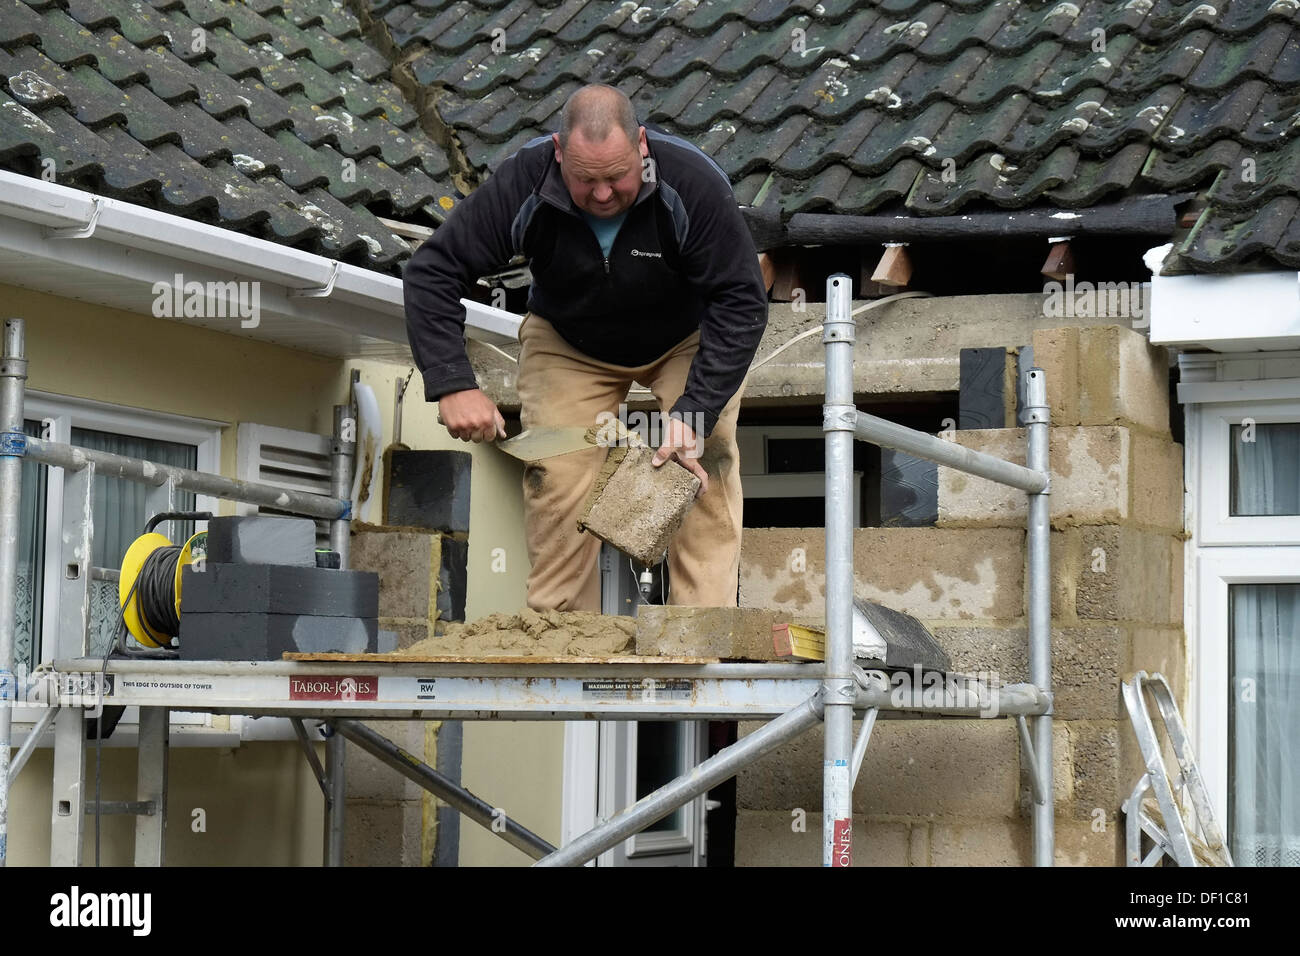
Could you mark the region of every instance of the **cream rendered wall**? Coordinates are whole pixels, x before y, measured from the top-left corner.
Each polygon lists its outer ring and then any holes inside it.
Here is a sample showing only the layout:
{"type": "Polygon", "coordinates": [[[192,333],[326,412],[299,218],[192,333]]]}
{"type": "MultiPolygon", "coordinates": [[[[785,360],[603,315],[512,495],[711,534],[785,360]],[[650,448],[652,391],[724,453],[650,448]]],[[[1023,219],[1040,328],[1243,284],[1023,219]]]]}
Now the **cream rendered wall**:
{"type": "MultiPolygon", "coordinates": [[[[332,429],[332,406],[346,399],[349,369],[357,367],[379,398],[385,445],[391,442],[394,380],[405,377],[409,366],[370,361],[342,362],[264,343],[241,336],[235,319],[228,334],[0,284],[0,312],[26,319],[30,389],[161,412],[222,421],[221,472],[235,476],[237,424],[247,421],[326,434],[332,429]]],[[[294,743],[250,743],[234,750],[173,748],[168,861],[173,864],[317,865],[321,858],[321,796],[294,743]],[[208,834],[192,833],[190,814],[196,806],[208,810],[208,834]]],[[[417,374],[407,395],[402,438],[411,448],[464,448],[473,454],[467,612],[469,618],[523,607],[528,562],[523,533],[520,464],[494,450],[455,441],[436,421],[436,406],[426,404],[417,374]],[[505,572],[492,571],[496,548],[503,549],[505,572]]],[[[550,840],[558,843],[561,815],[563,723],[466,722],[462,778],[465,786],[550,840]]],[[[19,777],[11,797],[10,860],[17,865],[42,865],[49,859],[50,752],[42,749],[19,777]]],[[[526,864],[530,859],[483,829],[461,820],[461,865],[526,864]]],[[[105,799],[131,799],[134,750],[104,749],[105,799]]],[[[131,826],[115,819],[102,828],[102,860],[123,863],[131,859],[131,826]]],[[[380,501],[370,519],[378,521],[380,501]]]]}
{"type": "MultiPolygon", "coordinates": [[[[402,441],[413,448],[462,450],[471,452],[471,509],[468,563],[466,617],[472,620],[494,612],[515,612],[524,606],[528,562],[523,525],[521,463],[494,449],[453,439],[436,420],[437,405],[424,402],[423,386],[417,371],[411,380],[403,410],[402,441]],[[492,570],[496,548],[505,559],[505,572],[492,570]]],[[[464,723],[462,784],[482,798],[557,846],[560,838],[564,725],[560,722],[478,722],[464,723]]],[[[527,865],[533,860],[489,832],[462,817],[460,836],[460,865],[527,865]]],[[[361,369],[361,381],[374,389],[380,407],[385,444],[392,442],[394,381],[405,377],[411,367],[378,362],[350,362],[347,366],[361,369]]],[[[381,511],[377,500],[369,520],[377,522],[381,511]]]]}
{"type": "MultiPolygon", "coordinates": [[[[339,360],[313,356],[240,337],[235,319],[232,335],[0,284],[0,313],[25,319],[30,389],[150,410],[223,421],[221,471],[235,475],[237,423],[249,421],[327,433],[332,425],[331,405],[343,399],[339,360]]],[[[323,799],[295,743],[250,743],[233,750],[172,747],[167,860],[170,864],[319,865],[321,858],[323,799]],[[196,806],[207,810],[207,833],[193,832],[191,813],[196,806]]],[[[39,749],[18,778],[10,798],[9,861],[16,865],[44,865],[48,862],[51,806],[51,751],[39,749]]],[[[110,747],[104,749],[103,798],[134,799],[135,750],[110,747]]],[[[132,861],[132,821],[109,819],[102,828],[101,859],[108,864],[132,861]]],[[[93,826],[88,820],[85,862],[93,862],[93,826]]],[[[94,749],[88,751],[88,782],[93,786],[94,749]]]]}

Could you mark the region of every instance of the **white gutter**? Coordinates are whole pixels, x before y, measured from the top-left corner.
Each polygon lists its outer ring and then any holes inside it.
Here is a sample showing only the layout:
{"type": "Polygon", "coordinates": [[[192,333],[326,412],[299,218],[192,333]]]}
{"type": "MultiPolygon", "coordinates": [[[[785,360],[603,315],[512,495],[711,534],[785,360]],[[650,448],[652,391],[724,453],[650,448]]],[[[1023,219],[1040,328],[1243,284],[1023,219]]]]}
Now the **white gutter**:
{"type": "MultiPolygon", "coordinates": [[[[9,253],[121,278],[120,264],[126,261],[105,246],[151,254],[130,256],[130,281],[170,283],[177,270],[260,282],[274,287],[263,291],[264,308],[296,320],[303,320],[355,336],[363,336],[405,347],[406,339],[401,279],[226,229],[65,186],[0,170],[0,217],[15,221],[8,230],[0,229],[0,242],[9,253]],[[21,229],[22,222],[40,229],[21,229]]],[[[471,312],[467,324],[467,337],[497,343],[514,340],[514,327],[498,315],[480,323],[471,312]]]]}
{"type": "Polygon", "coordinates": [[[1154,344],[1205,348],[1222,352],[1244,352],[1300,349],[1300,273],[1287,271],[1245,272],[1229,275],[1160,276],[1160,268],[1172,246],[1168,244],[1148,251],[1143,259],[1152,273],[1150,300],[1150,341],[1154,344]]]}

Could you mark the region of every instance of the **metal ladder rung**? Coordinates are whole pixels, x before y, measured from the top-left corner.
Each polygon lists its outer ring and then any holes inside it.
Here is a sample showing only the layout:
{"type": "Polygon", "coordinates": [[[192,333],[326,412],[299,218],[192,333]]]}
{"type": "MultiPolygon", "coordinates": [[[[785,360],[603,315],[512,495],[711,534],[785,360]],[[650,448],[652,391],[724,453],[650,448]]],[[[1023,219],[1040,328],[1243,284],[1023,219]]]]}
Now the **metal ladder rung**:
{"type": "Polygon", "coordinates": [[[1153,866],[1165,855],[1181,866],[1233,866],[1231,856],[1215,820],[1208,795],[1168,681],[1160,673],[1150,675],[1141,670],[1122,684],[1122,695],[1147,769],[1122,807],[1129,820],[1126,832],[1128,866],[1153,866]],[[1147,690],[1153,697],[1178,765],[1177,777],[1171,781],[1163,756],[1162,747],[1145,700],[1147,690]],[[1141,833],[1155,841],[1155,848],[1144,858],[1141,853],[1141,833]],[[1183,799],[1190,799],[1192,815],[1184,816],[1183,799]]]}

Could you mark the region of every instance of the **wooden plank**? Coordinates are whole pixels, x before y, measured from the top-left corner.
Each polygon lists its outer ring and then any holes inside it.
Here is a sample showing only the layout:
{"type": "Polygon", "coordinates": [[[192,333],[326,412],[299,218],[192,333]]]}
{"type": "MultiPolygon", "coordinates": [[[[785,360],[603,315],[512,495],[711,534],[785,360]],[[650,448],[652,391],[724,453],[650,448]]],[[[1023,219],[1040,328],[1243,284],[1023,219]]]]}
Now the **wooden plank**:
{"type": "Polygon", "coordinates": [[[1047,258],[1040,271],[1042,275],[1057,281],[1064,281],[1067,275],[1075,273],[1075,264],[1069,240],[1063,240],[1052,244],[1047,258]]]}
{"type": "Polygon", "coordinates": [[[889,244],[885,249],[871,277],[873,282],[892,289],[904,288],[908,285],[913,271],[912,264],[903,244],[889,244]]]}

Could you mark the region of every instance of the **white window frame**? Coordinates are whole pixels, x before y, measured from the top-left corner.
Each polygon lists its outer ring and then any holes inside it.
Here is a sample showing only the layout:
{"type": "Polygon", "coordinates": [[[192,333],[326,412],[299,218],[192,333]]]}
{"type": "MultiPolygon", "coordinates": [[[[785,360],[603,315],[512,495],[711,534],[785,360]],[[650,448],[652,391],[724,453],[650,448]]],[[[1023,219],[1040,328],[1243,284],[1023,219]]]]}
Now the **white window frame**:
{"type": "MultiPolygon", "coordinates": [[[[639,721],[571,721],[565,723],[561,845],[566,845],[635,801],[639,721]]],[[[707,800],[702,795],[681,806],[681,826],[671,831],[640,832],[588,862],[587,866],[703,866],[705,858],[707,800]]],[[[675,775],[680,777],[707,757],[707,721],[672,721],[679,736],[679,765],[675,775]]]]}
{"type": "MultiPolygon", "coordinates": [[[[48,424],[48,440],[71,444],[73,428],[84,428],[148,439],[181,443],[196,446],[196,470],[217,474],[220,470],[221,432],[225,422],[163,413],[28,389],[24,402],[24,418],[48,424]]],[[[47,544],[61,540],[63,529],[63,468],[49,468],[46,501],[46,537],[44,581],[57,582],[62,572],[59,549],[47,544]]],[[[185,743],[187,735],[203,734],[192,742],[224,747],[238,741],[238,733],[211,729],[211,715],[176,711],[171,714],[173,732],[181,732],[175,743],[185,743]]],[[[48,664],[61,655],[58,650],[59,588],[47,585],[43,595],[39,660],[34,665],[48,664]]],[[[110,746],[134,746],[138,708],[127,708],[114,734],[105,743],[110,746]]],[[[19,705],[14,710],[15,730],[24,734],[43,712],[43,708],[19,705]]],[[[195,510],[217,512],[218,500],[208,495],[196,495],[195,510]]],[[[52,730],[42,745],[53,742],[52,730]]]]}
{"type": "Polygon", "coordinates": [[[1197,655],[1195,660],[1196,688],[1195,704],[1202,728],[1196,753],[1216,815],[1226,833],[1230,822],[1228,815],[1229,696],[1231,692],[1229,649],[1229,586],[1236,584],[1300,584],[1300,545],[1295,547],[1275,548],[1234,547],[1206,549],[1198,558],[1198,592],[1200,611],[1197,655]]]}
{"type": "Polygon", "coordinates": [[[1237,545],[1260,546],[1278,545],[1286,546],[1300,541],[1300,516],[1234,516],[1230,515],[1231,497],[1230,439],[1232,426],[1241,426],[1247,419],[1259,425],[1300,421],[1300,399],[1202,404],[1197,415],[1198,440],[1201,449],[1217,451],[1202,458],[1201,487],[1196,510],[1198,540],[1201,546],[1237,545]]]}
{"type": "Polygon", "coordinates": [[[1185,559],[1184,628],[1187,636],[1188,728],[1216,817],[1228,833],[1228,672],[1228,589],[1231,584],[1300,583],[1300,520],[1293,516],[1230,516],[1231,426],[1248,418],[1258,423],[1300,421],[1300,381],[1281,378],[1237,379],[1242,363],[1266,375],[1263,363],[1291,357],[1284,355],[1181,355],[1185,384],[1180,385],[1180,399],[1186,403],[1186,525],[1192,533],[1185,559]]]}

